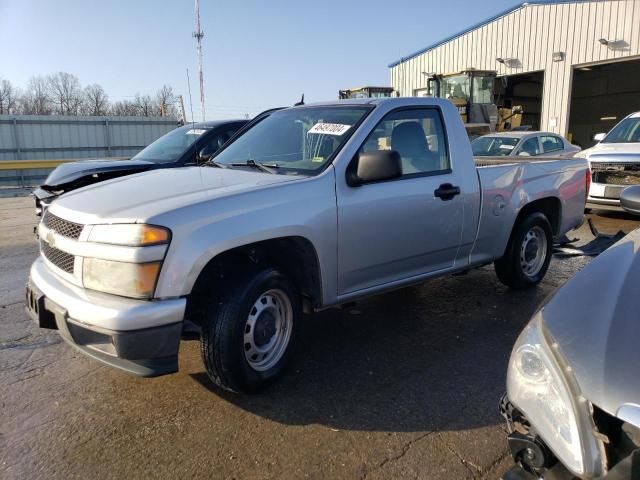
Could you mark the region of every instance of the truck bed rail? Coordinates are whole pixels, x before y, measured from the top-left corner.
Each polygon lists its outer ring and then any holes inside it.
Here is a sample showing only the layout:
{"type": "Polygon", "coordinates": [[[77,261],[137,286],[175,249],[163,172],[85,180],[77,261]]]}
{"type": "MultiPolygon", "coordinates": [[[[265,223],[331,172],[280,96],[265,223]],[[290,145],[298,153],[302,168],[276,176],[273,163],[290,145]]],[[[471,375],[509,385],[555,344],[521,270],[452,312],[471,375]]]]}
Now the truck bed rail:
{"type": "Polygon", "coordinates": [[[474,157],[476,167],[484,167],[500,165],[505,165],[523,163],[535,163],[548,162],[562,160],[569,160],[573,157],[563,157],[559,156],[551,157],[513,157],[491,156],[483,156],[481,157],[474,157]]]}

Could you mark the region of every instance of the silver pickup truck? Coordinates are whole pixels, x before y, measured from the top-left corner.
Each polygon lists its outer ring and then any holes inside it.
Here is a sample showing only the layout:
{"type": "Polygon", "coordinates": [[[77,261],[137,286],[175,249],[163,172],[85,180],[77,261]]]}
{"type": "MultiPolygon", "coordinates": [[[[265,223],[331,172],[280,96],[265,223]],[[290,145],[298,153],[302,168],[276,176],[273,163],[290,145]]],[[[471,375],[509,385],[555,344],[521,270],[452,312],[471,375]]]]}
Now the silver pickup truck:
{"type": "Polygon", "coordinates": [[[185,319],[200,326],[202,360],[211,379],[221,387],[234,391],[255,392],[280,374],[293,347],[303,314],[493,262],[500,281],[516,289],[540,283],[550,263],[553,239],[581,224],[590,177],[585,159],[502,162],[483,159],[485,166],[476,167],[466,132],[455,107],[446,100],[427,98],[394,98],[353,100],[298,106],[274,112],[241,134],[204,166],[146,172],[83,188],[65,195],[52,204],[38,227],[41,255],[32,265],[27,291],[27,310],[41,327],[58,329],[63,337],[82,352],[102,362],[145,377],[177,372],[179,345],[185,319]]]}

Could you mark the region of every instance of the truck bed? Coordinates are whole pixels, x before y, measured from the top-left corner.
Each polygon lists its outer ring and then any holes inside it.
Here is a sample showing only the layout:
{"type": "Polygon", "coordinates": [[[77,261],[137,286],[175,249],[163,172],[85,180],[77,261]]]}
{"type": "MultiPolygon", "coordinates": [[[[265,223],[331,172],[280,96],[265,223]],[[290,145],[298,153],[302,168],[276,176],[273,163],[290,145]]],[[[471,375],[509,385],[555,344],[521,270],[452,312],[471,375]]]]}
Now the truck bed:
{"type": "Polygon", "coordinates": [[[583,221],[586,192],[585,172],[586,160],[577,158],[557,157],[528,157],[524,159],[497,157],[475,157],[476,169],[480,183],[482,200],[476,242],[470,257],[470,264],[483,263],[498,258],[502,255],[515,221],[514,217],[524,205],[542,199],[553,199],[560,202],[560,216],[557,220],[556,231],[565,232],[578,226],[583,221]]]}

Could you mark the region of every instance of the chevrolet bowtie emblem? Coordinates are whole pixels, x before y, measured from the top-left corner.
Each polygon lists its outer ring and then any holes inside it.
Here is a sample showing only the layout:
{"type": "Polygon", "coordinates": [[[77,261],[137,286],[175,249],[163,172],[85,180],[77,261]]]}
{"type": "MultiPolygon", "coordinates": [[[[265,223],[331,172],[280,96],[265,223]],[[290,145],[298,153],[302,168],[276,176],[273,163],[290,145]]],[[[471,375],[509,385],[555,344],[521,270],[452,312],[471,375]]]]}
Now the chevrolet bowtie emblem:
{"type": "Polygon", "coordinates": [[[55,238],[54,237],[53,232],[49,231],[46,236],[46,241],[49,245],[50,247],[54,247],[55,242],[55,238]]]}

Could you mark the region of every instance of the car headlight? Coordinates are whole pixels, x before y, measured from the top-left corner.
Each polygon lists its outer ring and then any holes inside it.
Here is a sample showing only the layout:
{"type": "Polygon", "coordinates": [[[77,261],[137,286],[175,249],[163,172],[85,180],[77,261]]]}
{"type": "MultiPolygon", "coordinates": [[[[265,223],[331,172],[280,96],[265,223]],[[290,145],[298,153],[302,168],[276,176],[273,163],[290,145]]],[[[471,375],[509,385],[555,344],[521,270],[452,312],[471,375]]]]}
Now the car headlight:
{"type": "Polygon", "coordinates": [[[92,258],[84,258],[83,263],[83,283],[86,288],[122,296],[138,298],[148,298],[153,296],[162,261],[137,264],[92,258]]]}
{"type": "MultiPolygon", "coordinates": [[[[149,298],[153,295],[162,264],[161,259],[157,257],[141,263],[132,263],[107,259],[85,257],[83,260],[82,281],[85,288],[112,294],[135,298],[149,298]]],[[[168,244],[172,233],[166,228],[158,226],[142,224],[109,224],[107,225],[93,225],[87,238],[87,242],[142,248],[168,244]]]]}
{"type": "Polygon", "coordinates": [[[152,225],[138,224],[108,224],[106,225],[96,225],[92,226],[88,239],[91,242],[131,246],[145,246],[169,243],[170,239],[170,232],[167,228],[152,225]]]}
{"type": "Polygon", "coordinates": [[[589,475],[602,475],[604,471],[604,454],[602,442],[597,440],[593,434],[595,430],[592,417],[590,404],[579,393],[577,384],[568,367],[564,366],[564,361],[544,330],[540,311],[521,334],[514,347],[509,364],[507,378],[507,390],[509,399],[526,417],[548,446],[569,470],[578,476],[589,475]]]}

